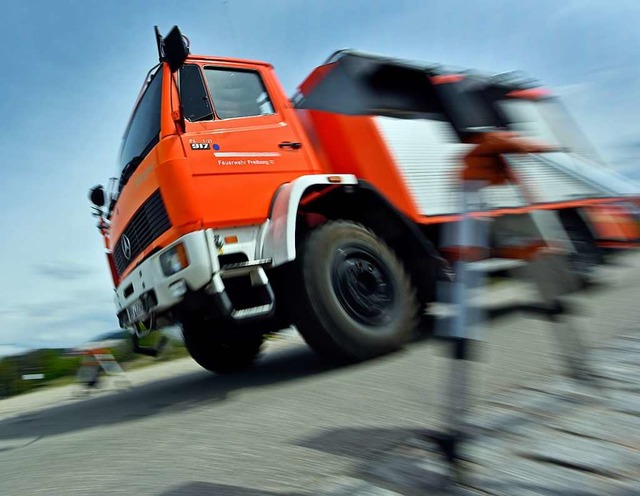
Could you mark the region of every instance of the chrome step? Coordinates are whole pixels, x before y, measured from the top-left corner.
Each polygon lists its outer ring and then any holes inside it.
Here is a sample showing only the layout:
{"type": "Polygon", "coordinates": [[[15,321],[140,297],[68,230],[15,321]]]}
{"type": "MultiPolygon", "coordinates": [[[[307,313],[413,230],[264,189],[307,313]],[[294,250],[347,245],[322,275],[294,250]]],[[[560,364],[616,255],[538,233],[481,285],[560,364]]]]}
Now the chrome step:
{"type": "Polygon", "coordinates": [[[250,273],[255,270],[262,267],[268,266],[272,264],[272,258],[266,258],[268,259],[263,259],[227,264],[223,265],[220,270],[220,274],[223,276],[235,276],[244,275],[250,273]]]}
{"type": "Polygon", "coordinates": [[[240,320],[269,314],[272,310],[274,305],[271,302],[270,304],[262,305],[245,309],[233,310],[230,316],[235,320],[240,320]]]}
{"type": "Polygon", "coordinates": [[[487,259],[468,263],[466,269],[470,271],[489,273],[514,269],[526,266],[528,262],[518,259],[494,258],[487,259]]]}

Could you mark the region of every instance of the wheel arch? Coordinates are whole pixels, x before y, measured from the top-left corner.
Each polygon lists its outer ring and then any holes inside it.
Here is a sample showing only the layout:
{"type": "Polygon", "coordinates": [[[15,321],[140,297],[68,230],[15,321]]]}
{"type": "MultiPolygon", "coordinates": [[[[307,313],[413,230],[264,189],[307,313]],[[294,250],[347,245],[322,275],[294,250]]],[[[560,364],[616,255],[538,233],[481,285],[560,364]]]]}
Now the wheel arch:
{"type": "Polygon", "coordinates": [[[260,247],[261,258],[271,258],[274,266],[279,266],[295,260],[297,246],[296,241],[298,218],[302,199],[307,193],[326,190],[347,185],[358,185],[357,177],[351,175],[305,175],[279,187],[274,196],[270,208],[265,234],[260,247]]]}
{"type": "Polygon", "coordinates": [[[426,302],[435,300],[435,281],[449,268],[432,243],[415,223],[395,207],[387,198],[368,182],[359,180],[350,175],[337,176],[305,176],[280,188],[274,200],[261,256],[272,258],[276,266],[295,260],[298,243],[303,240],[312,228],[309,224],[309,216],[320,216],[327,220],[348,219],[362,224],[384,239],[399,257],[411,276],[421,301],[426,302]],[[330,182],[328,177],[343,178],[341,182],[330,182]]]}

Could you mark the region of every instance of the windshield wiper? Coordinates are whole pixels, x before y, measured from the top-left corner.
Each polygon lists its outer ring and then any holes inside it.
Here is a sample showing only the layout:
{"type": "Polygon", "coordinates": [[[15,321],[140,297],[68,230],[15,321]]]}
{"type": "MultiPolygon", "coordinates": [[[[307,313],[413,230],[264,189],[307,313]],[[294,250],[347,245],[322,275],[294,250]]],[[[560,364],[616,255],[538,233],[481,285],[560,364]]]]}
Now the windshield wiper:
{"type": "Polygon", "coordinates": [[[118,190],[120,192],[142,161],[143,157],[140,155],[134,157],[128,162],[127,162],[123,168],[120,179],[118,190]]]}

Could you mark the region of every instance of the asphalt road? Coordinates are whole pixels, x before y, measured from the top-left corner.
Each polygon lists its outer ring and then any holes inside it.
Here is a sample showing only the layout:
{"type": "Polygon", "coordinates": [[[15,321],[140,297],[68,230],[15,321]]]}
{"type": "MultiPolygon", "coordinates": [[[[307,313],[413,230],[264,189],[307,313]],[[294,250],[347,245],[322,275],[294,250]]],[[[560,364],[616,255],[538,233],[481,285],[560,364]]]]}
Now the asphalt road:
{"type": "MultiPolygon", "coordinates": [[[[51,404],[0,419],[0,495],[69,494],[137,494],[142,495],[203,494],[244,496],[317,494],[337,477],[352,475],[384,449],[406,438],[412,430],[438,427],[442,421],[442,406],[449,363],[442,343],[425,339],[392,356],[345,368],[329,368],[296,339],[278,341],[252,371],[234,376],[215,376],[183,361],[172,365],[171,374],[159,373],[159,379],[141,381],[131,390],[76,401],[51,404]]],[[[501,389],[543,375],[559,375],[563,368],[555,335],[547,322],[521,314],[516,306],[531,299],[525,287],[508,285],[495,287],[495,301],[505,304],[494,310],[478,362],[474,364],[474,394],[484,398],[501,389]]],[[[571,320],[587,343],[595,343],[627,328],[638,327],[640,314],[640,254],[626,254],[617,264],[602,271],[600,284],[575,298],[582,312],[571,320]]]]}

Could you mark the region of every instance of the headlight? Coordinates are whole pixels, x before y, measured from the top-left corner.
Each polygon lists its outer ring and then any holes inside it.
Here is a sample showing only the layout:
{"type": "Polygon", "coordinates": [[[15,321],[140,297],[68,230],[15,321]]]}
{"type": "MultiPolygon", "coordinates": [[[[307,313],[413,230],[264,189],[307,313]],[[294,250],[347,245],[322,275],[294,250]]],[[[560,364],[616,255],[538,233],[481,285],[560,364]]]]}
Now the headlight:
{"type": "Polygon", "coordinates": [[[179,243],[168,250],[160,256],[160,263],[165,276],[170,276],[182,270],[187,267],[189,263],[185,248],[183,244],[179,243]]]}

